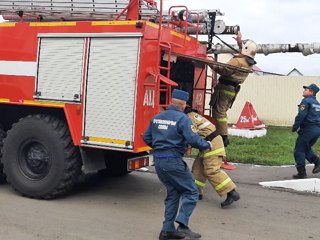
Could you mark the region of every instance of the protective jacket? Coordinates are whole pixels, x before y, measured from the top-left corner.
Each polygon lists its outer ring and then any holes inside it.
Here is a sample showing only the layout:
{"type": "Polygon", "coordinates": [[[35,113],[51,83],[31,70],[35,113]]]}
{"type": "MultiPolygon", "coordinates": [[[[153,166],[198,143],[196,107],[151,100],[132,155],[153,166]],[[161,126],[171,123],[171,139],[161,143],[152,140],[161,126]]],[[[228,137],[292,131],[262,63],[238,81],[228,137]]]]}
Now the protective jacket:
{"type": "Polygon", "coordinates": [[[208,120],[204,117],[194,112],[190,112],[188,115],[194,125],[196,130],[200,137],[208,141],[211,141],[212,146],[212,150],[206,150],[199,153],[194,162],[192,168],[192,172],[195,178],[195,181],[198,187],[199,192],[202,194],[207,178],[211,184],[219,195],[222,196],[233,190],[236,187],[234,183],[231,179],[224,171],[220,169],[222,162],[223,158],[226,154],[223,142],[221,136],[217,133],[214,125],[208,120]]]}
{"type": "MultiPolygon", "coordinates": [[[[228,135],[227,128],[228,121],[227,116],[227,109],[231,108],[237,94],[240,90],[240,85],[244,82],[247,77],[249,73],[239,71],[225,67],[219,66],[215,66],[214,69],[220,75],[219,82],[215,88],[211,98],[210,104],[212,111],[212,117],[216,119],[217,123],[217,130],[219,134],[224,135],[228,135]]],[[[245,68],[251,70],[253,66],[246,56],[236,56],[227,62],[232,66],[245,68]]]]}
{"type": "MultiPolygon", "coordinates": [[[[249,73],[238,71],[237,70],[222,66],[214,66],[214,71],[220,75],[219,82],[228,81],[225,85],[230,85],[234,87],[238,85],[243,83],[247,77],[248,77],[249,73]]],[[[235,67],[240,67],[245,68],[250,70],[252,69],[252,65],[248,62],[248,57],[244,56],[235,56],[226,63],[235,67]]]]}
{"type": "Polygon", "coordinates": [[[298,107],[299,107],[298,113],[295,119],[292,130],[295,131],[299,128],[304,128],[309,127],[307,128],[316,127],[320,127],[320,105],[315,96],[308,96],[310,97],[306,97],[303,99],[298,107]]]}

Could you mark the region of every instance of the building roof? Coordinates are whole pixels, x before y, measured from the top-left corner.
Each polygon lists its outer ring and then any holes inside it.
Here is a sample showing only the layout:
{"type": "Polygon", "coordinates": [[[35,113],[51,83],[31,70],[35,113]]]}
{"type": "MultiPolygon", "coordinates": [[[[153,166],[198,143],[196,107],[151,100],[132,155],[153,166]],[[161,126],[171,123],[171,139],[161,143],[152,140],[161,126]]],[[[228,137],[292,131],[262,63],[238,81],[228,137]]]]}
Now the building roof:
{"type": "Polygon", "coordinates": [[[298,69],[294,68],[286,75],[289,76],[303,76],[303,75],[298,69]]]}

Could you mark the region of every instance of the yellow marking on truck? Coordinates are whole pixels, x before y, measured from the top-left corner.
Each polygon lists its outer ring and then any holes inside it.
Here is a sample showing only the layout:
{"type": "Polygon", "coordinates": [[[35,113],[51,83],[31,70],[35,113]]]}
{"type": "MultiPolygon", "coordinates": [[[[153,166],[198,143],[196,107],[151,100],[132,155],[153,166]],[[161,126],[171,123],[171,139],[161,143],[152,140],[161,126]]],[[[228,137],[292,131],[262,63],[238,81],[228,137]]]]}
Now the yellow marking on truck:
{"type": "Polygon", "coordinates": [[[92,26],[101,26],[116,25],[136,25],[137,22],[140,22],[138,21],[93,21],[92,24],[92,26]]]}
{"type": "Polygon", "coordinates": [[[97,142],[110,143],[117,144],[126,145],[127,142],[130,142],[130,144],[133,144],[129,141],[125,140],[113,139],[108,138],[96,137],[89,137],[89,141],[97,142]]]}
{"type": "Polygon", "coordinates": [[[147,20],[146,25],[147,25],[154,28],[159,29],[159,25],[148,21],[147,20]]]}
{"type": "Polygon", "coordinates": [[[8,23],[4,22],[6,23],[0,23],[0,27],[15,27],[16,25],[16,23],[8,23]]]}
{"type": "Polygon", "coordinates": [[[142,147],[137,149],[138,151],[139,152],[144,151],[148,151],[152,149],[153,148],[151,148],[148,146],[144,147],[142,147]]]}
{"type": "Polygon", "coordinates": [[[76,26],[77,23],[75,22],[33,22],[28,25],[31,27],[48,27],[65,26],[76,26]]]}
{"type": "Polygon", "coordinates": [[[2,103],[6,103],[11,101],[10,100],[6,98],[0,98],[0,102],[2,103]]]}
{"type": "Polygon", "coordinates": [[[44,102],[36,101],[28,100],[24,100],[23,103],[27,105],[37,105],[41,106],[56,107],[64,107],[65,105],[65,103],[53,102],[44,102]]]}
{"type": "Polygon", "coordinates": [[[191,38],[187,36],[183,35],[185,34],[181,34],[175,31],[171,30],[170,33],[171,35],[184,39],[186,37],[187,42],[188,41],[191,41],[191,38]]]}

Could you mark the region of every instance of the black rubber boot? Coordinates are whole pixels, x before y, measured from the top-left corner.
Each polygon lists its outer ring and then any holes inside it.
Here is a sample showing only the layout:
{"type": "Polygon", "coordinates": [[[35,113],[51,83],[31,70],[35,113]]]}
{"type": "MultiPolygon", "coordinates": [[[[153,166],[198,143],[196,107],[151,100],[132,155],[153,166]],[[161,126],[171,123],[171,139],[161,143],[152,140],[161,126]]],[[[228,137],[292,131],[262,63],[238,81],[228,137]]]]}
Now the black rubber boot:
{"type": "Polygon", "coordinates": [[[159,236],[159,240],[163,240],[176,239],[183,239],[185,238],[185,234],[181,232],[176,231],[172,232],[161,231],[159,236]]]}
{"type": "Polygon", "coordinates": [[[240,196],[238,192],[237,193],[235,189],[233,189],[233,190],[228,193],[227,192],[227,197],[225,201],[221,203],[221,207],[223,208],[228,206],[232,204],[234,201],[238,201],[240,198],[240,196]]]}
{"type": "Polygon", "coordinates": [[[198,199],[198,200],[202,200],[203,198],[203,194],[199,194],[198,199]]]}
{"type": "Polygon", "coordinates": [[[313,167],[312,173],[315,174],[320,172],[320,158],[317,156],[316,156],[311,159],[314,164],[314,169],[313,167]]]}
{"type": "Polygon", "coordinates": [[[298,172],[297,174],[293,175],[293,178],[296,179],[302,179],[306,178],[307,174],[306,175],[306,170],[305,166],[301,166],[303,167],[296,167],[298,172]]]}

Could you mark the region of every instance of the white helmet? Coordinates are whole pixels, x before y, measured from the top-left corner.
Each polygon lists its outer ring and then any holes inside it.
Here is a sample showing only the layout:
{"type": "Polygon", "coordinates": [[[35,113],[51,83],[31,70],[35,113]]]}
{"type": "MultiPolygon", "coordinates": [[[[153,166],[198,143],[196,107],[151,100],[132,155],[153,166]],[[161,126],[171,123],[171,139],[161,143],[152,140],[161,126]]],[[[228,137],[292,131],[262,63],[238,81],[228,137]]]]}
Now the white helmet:
{"type": "Polygon", "coordinates": [[[257,49],[257,46],[255,42],[251,40],[243,40],[243,46],[242,44],[241,54],[242,54],[251,58],[254,59],[257,49]]]}

